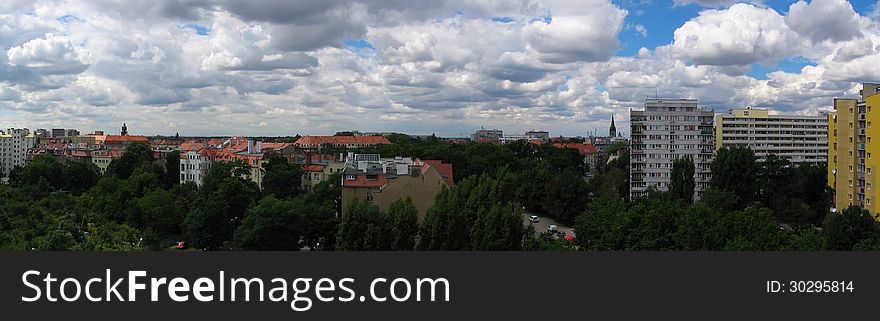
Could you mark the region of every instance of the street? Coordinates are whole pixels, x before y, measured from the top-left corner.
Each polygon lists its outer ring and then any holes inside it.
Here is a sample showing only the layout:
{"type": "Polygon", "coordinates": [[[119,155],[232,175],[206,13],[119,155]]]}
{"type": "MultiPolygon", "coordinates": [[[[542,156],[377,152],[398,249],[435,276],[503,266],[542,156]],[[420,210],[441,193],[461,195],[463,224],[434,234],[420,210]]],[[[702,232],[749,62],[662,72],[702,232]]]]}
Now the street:
{"type": "MultiPolygon", "coordinates": [[[[570,235],[574,236],[573,230],[569,227],[560,224],[550,218],[539,216],[539,222],[531,224],[534,226],[536,236],[538,236],[542,233],[545,232],[550,225],[556,225],[558,230],[566,233],[566,235],[570,235]]],[[[530,224],[529,217],[536,214],[523,211],[524,224],[530,224]]]]}

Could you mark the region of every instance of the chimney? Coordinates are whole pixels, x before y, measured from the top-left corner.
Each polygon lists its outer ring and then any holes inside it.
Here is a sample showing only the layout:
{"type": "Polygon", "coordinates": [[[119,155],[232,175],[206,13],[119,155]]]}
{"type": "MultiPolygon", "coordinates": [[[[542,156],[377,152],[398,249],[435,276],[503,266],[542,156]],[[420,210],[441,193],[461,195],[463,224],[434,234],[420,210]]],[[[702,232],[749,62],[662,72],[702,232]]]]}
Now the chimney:
{"type": "Polygon", "coordinates": [[[248,139],[247,142],[247,152],[248,154],[252,154],[253,153],[254,145],[253,140],[248,139]]]}
{"type": "Polygon", "coordinates": [[[260,154],[263,152],[262,147],[262,141],[258,141],[256,142],[255,153],[260,154]]]}

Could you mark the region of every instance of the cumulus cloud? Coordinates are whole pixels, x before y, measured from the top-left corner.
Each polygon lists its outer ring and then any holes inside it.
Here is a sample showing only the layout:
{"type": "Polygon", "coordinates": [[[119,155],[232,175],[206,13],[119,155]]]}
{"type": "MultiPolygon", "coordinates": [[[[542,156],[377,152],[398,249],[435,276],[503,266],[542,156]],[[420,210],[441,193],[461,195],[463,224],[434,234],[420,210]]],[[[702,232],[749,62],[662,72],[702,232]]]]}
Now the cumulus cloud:
{"type": "Polygon", "coordinates": [[[623,10],[604,0],[595,0],[581,5],[589,10],[577,15],[553,15],[541,20],[534,20],[523,27],[523,37],[528,44],[530,49],[543,61],[551,63],[564,63],[580,61],[602,61],[612,57],[619,47],[617,35],[621,30],[627,11],[623,10]]]}
{"type": "Polygon", "coordinates": [[[786,24],[792,29],[816,42],[828,40],[835,41],[846,41],[861,36],[860,16],[854,11],[851,4],[845,0],[815,0],[811,2],[799,1],[791,5],[788,14],[785,18],[786,24]]]}
{"type": "Polygon", "coordinates": [[[795,3],[787,13],[762,6],[715,0],[680,0],[677,5],[696,3],[709,8],[681,24],[668,45],[652,46],[653,37],[668,37],[628,19],[628,12],[608,0],[432,1],[327,0],[294,2],[277,0],[164,0],[144,2],[50,0],[16,1],[0,2],[0,120],[5,126],[52,127],[56,126],[111,130],[125,120],[135,132],[192,135],[262,135],[329,134],[343,129],[384,130],[455,135],[483,126],[499,127],[511,132],[545,128],[557,134],[582,135],[594,128],[607,128],[608,119],[615,114],[620,128],[626,128],[628,109],[641,107],[646,97],[694,98],[720,112],[727,108],[747,106],[769,108],[782,112],[813,113],[831,104],[832,97],[853,95],[854,81],[873,80],[880,72],[880,35],[876,21],[857,15],[844,2],[819,0],[795,3]],[[794,56],[807,62],[800,70],[772,71],[758,79],[748,74],[755,62],[771,67],[794,56]],[[636,45],[637,52],[623,56],[618,48],[636,45]]]}
{"type": "Polygon", "coordinates": [[[698,16],[674,31],[674,46],[676,54],[699,64],[723,66],[739,66],[757,63],[773,64],[776,60],[798,53],[802,45],[799,37],[786,25],[783,17],[771,8],[760,8],[746,4],[737,4],[723,10],[709,10],[701,12],[698,16]]]}

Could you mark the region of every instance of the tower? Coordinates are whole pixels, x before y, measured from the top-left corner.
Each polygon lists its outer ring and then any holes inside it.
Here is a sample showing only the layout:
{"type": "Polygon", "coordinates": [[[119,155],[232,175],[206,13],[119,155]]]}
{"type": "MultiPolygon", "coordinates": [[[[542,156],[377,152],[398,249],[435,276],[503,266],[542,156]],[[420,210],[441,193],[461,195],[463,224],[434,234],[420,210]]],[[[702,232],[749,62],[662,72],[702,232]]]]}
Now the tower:
{"type": "Polygon", "coordinates": [[[127,126],[124,122],[121,130],[121,135],[123,136],[127,136],[128,134],[127,130],[127,126]]]}
{"type": "Polygon", "coordinates": [[[611,123],[609,131],[609,137],[617,137],[617,132],[614,121],[614,116],[612,115],[611,123]]]}

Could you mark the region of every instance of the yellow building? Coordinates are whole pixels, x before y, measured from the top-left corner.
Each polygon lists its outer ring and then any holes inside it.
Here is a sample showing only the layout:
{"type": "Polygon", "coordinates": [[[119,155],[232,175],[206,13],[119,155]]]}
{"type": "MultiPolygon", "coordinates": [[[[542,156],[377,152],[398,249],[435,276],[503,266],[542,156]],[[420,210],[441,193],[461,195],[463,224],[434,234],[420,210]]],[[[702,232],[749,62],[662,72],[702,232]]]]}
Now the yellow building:
{"type": "Polygon", "coordinates": [[[880,194],[877,184],[878,157],[880,157],[880,141],[876,141],[880,136],[880,130],[871,123],[880,121],[878,116],[880,105],[880,84],[864,83],[861,92],[861,99],[834,99],[834,112],[828,115],[829,119],[828,142],[829,146],[828,163],[828,183],[835,191],[834,203],[837,209],[842,210],[851,205],[859,205],[873,213],[877,213],[877,203],[880,199],[880,194]]]}

